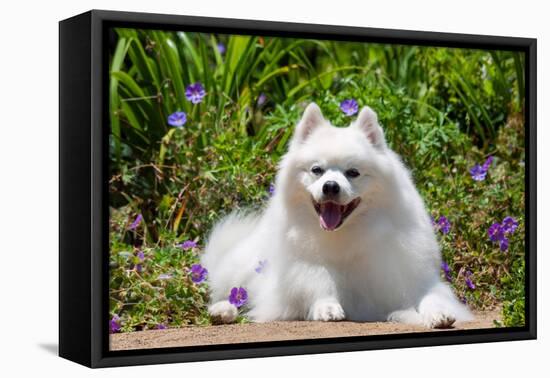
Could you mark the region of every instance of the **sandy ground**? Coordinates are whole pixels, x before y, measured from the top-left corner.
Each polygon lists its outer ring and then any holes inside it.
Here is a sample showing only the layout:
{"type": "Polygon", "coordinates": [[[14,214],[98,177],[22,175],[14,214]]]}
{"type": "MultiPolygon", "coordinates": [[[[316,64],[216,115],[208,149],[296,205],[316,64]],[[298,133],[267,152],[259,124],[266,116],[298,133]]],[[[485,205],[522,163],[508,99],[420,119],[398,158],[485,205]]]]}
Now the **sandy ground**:
{"type": "MultiPolygon", "coordinates": [[[[294,321],[290,322],[282,322],[239,324],[211,326],[192,326],[175,329],[159,330],[152,330],[128,333],[114,334],[110,336],[110,342],[111,350],[123,350],[174,347],[251,342],[257,342],[308,339],[374,335],[399,333],[426,332],[426,328],[395,323],[382,322],[360,323],[344,321],[340,322],[331,322],[294,321]]],[[[472,322],[457,323],[450,330],[494,328],[493,320],[500,320],[500,310],[475,313],[475,318],[472,322]]],[[[433,330],[435,332],[445,332],[449,330],[433,330]]]]}

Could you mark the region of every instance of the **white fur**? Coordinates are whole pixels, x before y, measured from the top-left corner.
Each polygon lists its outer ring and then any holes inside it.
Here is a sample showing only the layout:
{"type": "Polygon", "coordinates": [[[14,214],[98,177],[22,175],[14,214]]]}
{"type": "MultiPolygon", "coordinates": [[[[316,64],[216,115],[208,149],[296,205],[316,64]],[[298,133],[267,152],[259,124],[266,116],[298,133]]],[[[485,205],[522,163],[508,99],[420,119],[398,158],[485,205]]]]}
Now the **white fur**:
{"type": "Polygon", "coordinates": [[[212,319],[213,323],[218,324],[226,324],[233,323],[238,316],[238,312],[237,308],[226,300],[224,301],[220,301],[213,304],[209,306],[208,310],[212,319]]]}
{"type": "Polygon", "coordinates": [[[280,320],[310,320],[333,321],[345,319],[356,321],[394,321],[424,325],[431,328],[450,327],[456,320],[469,320],[471,316],[467,308],[457,300],[449,287],[440,280],[440,252],[430,219],[408,171],[396,154],[387,147],[375,113],[368,106],[362,110],[356,121],[346,128],[336,128],[324,119],[318,107],[312,103],[306,110],[291,140],[289,150],[280,163],[275,185],[275,192],[264,211],[258,214],[233,213],[216,225],[210,236],[202,261],[209,271],[212,305],[209,312],[226,322],[234,321],[236,311],[229,310],[227,299],[231,288],[243,286],[249,293],[249,302],[246,307],[249,318],[257,322],[280,320]],[[323,198],[322,184],[330,180],[340,185],[339,203],[346,204],[360,196],[361,203],[335,232],[321,229],[312,201],[322,202],[323,198]],[[348,178],[344,172],[355,167],[360,173],[360,177],[348,178]],[[321,166],[325,171],[321,177],[310,172],[313,165],[321,166]],[[268,261],[260,274],[254,270],[263,259],[268,261]]]}

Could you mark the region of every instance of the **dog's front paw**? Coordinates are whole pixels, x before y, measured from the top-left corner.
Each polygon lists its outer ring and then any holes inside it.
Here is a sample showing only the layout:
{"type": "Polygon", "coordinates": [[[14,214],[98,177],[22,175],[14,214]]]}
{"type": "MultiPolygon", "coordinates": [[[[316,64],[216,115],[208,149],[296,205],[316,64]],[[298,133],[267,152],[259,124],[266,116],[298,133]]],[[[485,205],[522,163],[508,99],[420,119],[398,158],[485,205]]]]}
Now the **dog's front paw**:
{"type": "Polygon", "coordinates": [[[312,307],[310,314],[310,319],[316,321],[339,321],[345,319],[345,314],[343,309],[339,303],[333,300],[327,300],[323,301],[317,301],[312,307]]]}
{"type": "Polygon", "coordinates": [[[429,328],[440,329],[451,328],[454,323],[455,323],[456,319],[453,315],[445,312],[435,312],[435,313],[424,315],[424,322],[425,326],[429,328]]]}
{"type": "Polygon", "coordinates": [[[213,324],[229,324],[234,322],[238,315],[238,309],[232,304],[227,301],[220,301],[211,305],[208,309],[211,319],[213,324]]]}

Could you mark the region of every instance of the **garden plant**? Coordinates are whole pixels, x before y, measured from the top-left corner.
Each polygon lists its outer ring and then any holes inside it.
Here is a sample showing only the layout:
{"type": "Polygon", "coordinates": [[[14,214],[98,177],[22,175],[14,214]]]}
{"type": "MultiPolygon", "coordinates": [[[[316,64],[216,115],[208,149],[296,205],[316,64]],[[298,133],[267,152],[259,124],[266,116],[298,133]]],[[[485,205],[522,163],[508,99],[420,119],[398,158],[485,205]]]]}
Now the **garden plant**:
{"type": "MultiPolygon", "coordinates": [[[[474,310],[498,309],[503,314],[495,326],[522,326],[525,321],[525,214],[524,54],[512,51],[497,51],[239,35],[223,35],[149,30],[115,29],[110,37],[112,45],[109,67],[109,159],[110,329],[112,333],[211,324],[206,307],[208,300],[208,273],[198,261],[213,223],[232,210],[260,208],[277,188],[272,185],[276,167],[305,105],[315,101],[333,124],[346,127],[356,116],[361,106],[368,105],[377,112],[390,147],[401,155],[433,217],[433,225],[439,237],[443,259],[441,273],[462,300],[474,310]]],[[[239,307],[247,304],[246,288],[234,288],[227,297],[239,307]]],[[[259,262],[258,273],[267,262],[259,262]]]]}

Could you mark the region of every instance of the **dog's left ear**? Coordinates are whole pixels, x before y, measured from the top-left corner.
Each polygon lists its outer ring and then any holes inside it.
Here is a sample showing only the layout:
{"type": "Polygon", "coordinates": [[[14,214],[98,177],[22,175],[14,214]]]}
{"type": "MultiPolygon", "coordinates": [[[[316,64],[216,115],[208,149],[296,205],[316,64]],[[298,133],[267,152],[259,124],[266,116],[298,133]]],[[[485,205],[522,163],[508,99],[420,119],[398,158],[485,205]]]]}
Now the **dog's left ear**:
{"type": "Polygon", "coordinates": [[[386,144],[383,131],[378,122],[378,118],[376,113],[369,107],[365,106],[361,111],[356,120],[352,126],[358,128],[365,133],[367,137],[374,147],[381,149],[385,148],[386,144]]]}

